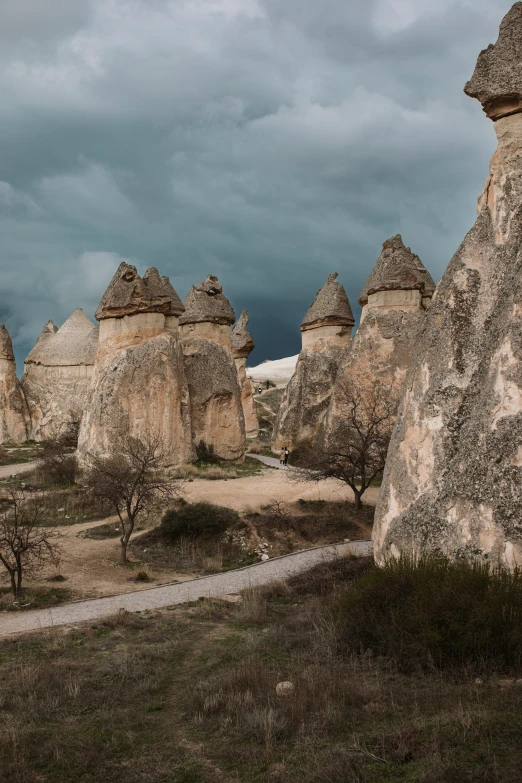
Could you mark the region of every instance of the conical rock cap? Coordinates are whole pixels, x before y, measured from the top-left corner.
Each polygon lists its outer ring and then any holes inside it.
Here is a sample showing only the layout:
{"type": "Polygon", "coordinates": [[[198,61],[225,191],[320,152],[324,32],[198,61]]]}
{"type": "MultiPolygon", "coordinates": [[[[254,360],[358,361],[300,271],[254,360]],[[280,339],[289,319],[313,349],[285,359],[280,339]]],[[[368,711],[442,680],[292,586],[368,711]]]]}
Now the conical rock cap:
{"type": "Polygon", "coordinates": [[[81,308],[77,308],[57,332],[48,328],[50,323],[55,328],[51,321],[46,325],[37,343],[27,358],[25,363],[29,362],[46,366],[62,366],[93,365],[98,345],[98,330],[86,315],[81,308]]]}
{"type": "Polygon", "coordinates": [[[234,358],[247,358],[255,347],[254,341],[247,327],[249,320],[248,312],[244,309],[232,330],[231,337],[231,344],[232,354],[234,358]]]}
{"type": "Polygon", "coordinates": [[[359,304],[363,306],[368,303],[368,296],[380,291],[397,290],[420,290],[423,297],[431,297],[435,290],[435,284],[431,276],[417,255],[404,245],[401,235],[399,234],[384,242],[382,251],[375,266],[362,289],[359,299],[359,304]]]}
{"type": "Polygon", "coordinates": [[[502,117],[522,111],[522,2],[517,2],[505,16],[500,26],[498,40],[480,53],[473,76],[464,89],[466,94],[479,100],[488,116],[495,121],[502,117]]]}
{"type": "Polygon", "coordinates": [[[37,341],[29,353],[25,360],[25,363],[39,363],[39,357],[44,348],[45,344],[55,335],[58,329],[52,320],[49,320],[44,326],[37,341]]]}
{"type": "Polygon", "coordinates": [[[333,272],[328,278],[324,286],[319,290],[313,303],[306,314],[301,324],[301,330],[303,331],[327,324],[337,325],[354,326],[354,319],[350,304],[344,288],[340,283],[336,282],[338,274],[333,272]]]}
{"type": "Polygon", "coordinates": [[[191,288],[184,302],[185,311],[180,320],[180,324],[200,323],[207,322],[228,325],[232,325],[235,320],[235,314],[228,300],[222,293],[222,287],[217,278],[209,275],[204,281],[191,288]]]}

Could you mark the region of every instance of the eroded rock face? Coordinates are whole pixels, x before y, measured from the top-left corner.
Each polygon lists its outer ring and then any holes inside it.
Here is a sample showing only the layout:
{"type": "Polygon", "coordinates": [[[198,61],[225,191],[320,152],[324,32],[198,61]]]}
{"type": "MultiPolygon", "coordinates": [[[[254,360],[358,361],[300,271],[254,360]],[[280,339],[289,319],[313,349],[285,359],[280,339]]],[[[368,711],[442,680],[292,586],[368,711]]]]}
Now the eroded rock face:
{"type": "MultiPolygon", "coordinates": [[[[446,269],[422,326],[409,371],[390,450],[374,526],[374,548],[377,561],[382,563],[387,556],[436,550],[453,557],[463,554],[481,555],[509,567],[522,562],[522,319],[522,113],[508,114],[494,122],[499,145],[491,161],[490,176],[478,205],[478,219],[446,269]]],[[[512,57],[522,39],[522,3],[517,3],[501,25],[499,42],[480,55],[475,75],[465,89],[482,100],[486,111],[495,119],[513,83],[515,69],[520,67],[520,53],[515,63],[512,57]]]]}
{"type": "Polygon", "coordinates": [[[310,447],[314,443],[328,408],[339,368],[347,356],[354,319],[349,302],[343,287],[336,280],[338,274],[334,273],[328,279],[301,323],[302,347],[294,374],[285,391],[274,427],[272,446],[274,451],[279,451],[286,446],[293,452],[310,447]]]}
{"type": "Polygon", "coordinates": [[[248,379],[246,371],[246,362],[248,357],[255,346],[253,339],[248,329],[248,312],[243,310],[231,333],[231,348],[238,375],[247,438],[256,438],[259,432],[259,426],[258,419],[253,397],[251,381],[248,379]]]}
{"type": "Polygon", "coordinates": [[[81,461],[85,462],[89,454],[108,455],[113,451],[122,435],[129,434],[139,438],[158,437],[162,443],[166,464],[175,465],[191,461],[193,454],[190,432],[188,389],[179,337],[178,315],[181,304],[167,278],[160,277],[156,269],[149,270],[141,280],[133,266],[122,264],[116,273],[97,311],[100,322],[100,336],[90,397],[80,429],[78,452],[81,461]]]}
{"type": "Polygon", "coordinates": [[[402,236],[398,235],[384,242],[382,252],[362,290],[359,301],[363,308],[361,322],[337,375],[328,410],[318,434],[317,445],[325,449],[346,417],[345,406],[350,403],[345,391],[352,387],[359,389],[367,385],[369,389],[388,389],[398,400],[406,374],[416,348],[415,337],[418,332],[435,287],[432,278],[416,254],[403,245],[402,236]]]}
{"type": "Polygon", "coordinates": [[[28,413],[24,396],[16,374],[16,365],[10,336],[3,323],[0,327],[0,443],[12,442],[17,443],[23,443],[28,437],[28,413]]]}
{"type": "Polygon", "coordinates": [[[238,461],[244,458],[246,447],[245,423],[238,374],[232,355],[230,327],[235,320],[234,312],[222,291],[222,287],[216,277],[209,276],[206,281],[193,287],[184,302],[185,312],[180,319],[180,330],[185,370],[189,388],[192,441],[195,447],[202,441],[213,448],[216,455],[225,460],[238,461]]]}
{"type": "Polygon", "coordinates": [[[77,308],[59,330],[50,320],[45,326],[37,342],[25,360],[25,367],[21,383],[28,407],[30,422],[30,436],[36,440],[55,437],[66,429],[72,421],[80,419],[88,402],[98,341],[98,330],[86,315],[81,308],[77,308]]]}

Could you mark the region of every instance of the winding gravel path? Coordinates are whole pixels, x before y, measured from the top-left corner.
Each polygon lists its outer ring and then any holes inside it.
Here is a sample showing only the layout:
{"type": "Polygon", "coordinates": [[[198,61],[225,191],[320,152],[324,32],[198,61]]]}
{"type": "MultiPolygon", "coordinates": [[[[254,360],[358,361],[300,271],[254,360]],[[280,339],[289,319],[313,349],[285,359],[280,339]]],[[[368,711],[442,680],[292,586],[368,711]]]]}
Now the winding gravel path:
{"type": "Polygon", "coordinates": [[[286,579],[325,561],[330,561],[349,554],[359,557],[372,555],[372,545],[370,541],[358,541],[314,548],[276,558],[244,568],[228,572],[124,594],[68,603],[57,608],[0,614],[0,637],[48,628],[95,620],[115,613],[122,609],[132,612],[162,608],[196,600],[202,597],[214,597],[235,594],[247,588],[268,584],[274,581],[286,579]]]}
{"type": "Polygon", "coordinates": [[[0,478],[7,478],[13,475],[18,475],[29,472],[35,468],[37,464],[37,461],[30,462],[0,466],[0,478]]]}

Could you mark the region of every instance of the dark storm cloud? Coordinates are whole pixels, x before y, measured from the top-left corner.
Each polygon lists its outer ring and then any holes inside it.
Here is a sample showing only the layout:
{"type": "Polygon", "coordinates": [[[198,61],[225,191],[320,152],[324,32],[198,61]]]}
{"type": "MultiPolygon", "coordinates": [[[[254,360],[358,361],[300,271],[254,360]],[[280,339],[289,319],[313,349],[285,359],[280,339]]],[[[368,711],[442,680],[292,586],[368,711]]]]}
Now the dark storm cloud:
{"type": "Polygon", "coordinates": [[[190,285],[210,273],[219,275],[237,311],[248,306],[257,347],[253,362],[298,352],[298,323],[328,273],[337,269],[353,304],[385,238],[399,231],[438,279],[474,218],[475,203],[485,179],[495,140],[491,124],[462,92],[480,50],[496,39],[498,24],[511,3],[480,0],[220,0],[25,0],[0,4],[0,228],[2,236],[0,314],[13,335],[19,358],[28,351],[48,317],[60,324],[80,304],[91,316],[119,260],[132,260],[141,270],[156,264],[184,297],[190,285]]]}

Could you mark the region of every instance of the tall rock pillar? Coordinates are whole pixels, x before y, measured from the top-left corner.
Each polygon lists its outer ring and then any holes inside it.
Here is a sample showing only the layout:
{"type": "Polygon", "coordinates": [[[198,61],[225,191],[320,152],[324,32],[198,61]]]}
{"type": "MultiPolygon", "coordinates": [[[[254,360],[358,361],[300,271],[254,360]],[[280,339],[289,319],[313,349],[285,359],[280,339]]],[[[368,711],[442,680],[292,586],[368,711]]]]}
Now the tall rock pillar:
{"type": "Polygon", "coordinates": [[[416,349],[416,337],[435,288],[433,280],[417,255],[404,245],[400,234],[384,241],[382,251],[360,294],[359,303],[362,307],[361,322],[337,375],[329,407],[318,437],[318,445],[327,449],[330,440],[336,433],[346,415],[346,405],[350,404],[350,388],[374,388],[382,383],[383,394],[388,392],[397,397],[397,405],[407,371],[416,349]]]}
{"type": "Polygon", "coordinates": [[[286,446],[293,452],[310,447],[316,438],[328,408],[338,371],[348,353],[354,320],[351,308],[343,286],[336,281],[338,274],[330,274],[301,323],[302,347],[294,374],[285,391],[274,427],[272,447],[275,452],[286,446]]]}
{"type": "Polygon", "coordinates": [[[248,329],[248,313],[245,309],[241,314],[232,330],[231,339],[232,356],[236,365],[241,393],[242,404],[245,421],[246,434],[247,438],[256,438],[259,432],[259,426],[258,419],[252,392],[252,385],[246,374],[246,361],[255,346],[253,339],[248,329]]]}
{"type": "Polygon", "coordinates": [[[474,75],[464,91],[479,100],[494,125],[498,141],[485,188],[479,200],[477,221],[452,259],[436,291],[416,345],[390,449],[374,527],[374,552],[379,564],[388,557],[436,550],[452,557],[468,554],[510,567],[522,563],[522,57],[522,3],[517,2],[503,20],[497,43],[480,53],[474,75]]]}
{"type": "Polygon", "coordinates": [[[231,326],[235,320],[235,314],[227,299],[223,294],[221,285],[216,277],[209,276],[206,280],[192,287],[184,302],[185,311],[179,320],[185,370],[189,387],[192,439],[195,447],[201,442],[213,447],[215,454],[225,460],[236,461],[243,460],[246,448],[245,422],[237,370],[231,352],[231,326]]]}
{"type": "Polygon", "coordinates": [[[161,277],[155,268],[150,268],[141,279],[134,266],[121,263],[99,305],[96,316],[100,323],[99,342],[90,397],[81,425],[78,447],[79,458],[84,461],[88,454],[107,455],[118,448],[118,439],[127,434],[140,438],[156,437],[160,440],[167,465],[175,465],[191,461],[193,454],[191,443],[188,392],[179,337],[179,316],[185,309],[167,277],[161,277]]]}
{"type": "Polygon", "coordinates": [[[3,323],[0,327],[0,443],[10,442],[15,443],[23,443],[28,437],[28,413],[24,396],[16,374],[16,365],[10,336],[3,323]]]}

